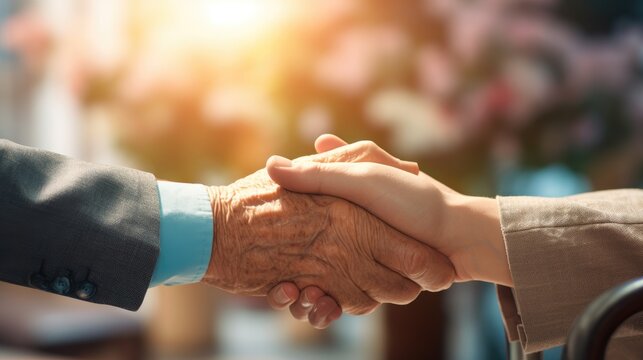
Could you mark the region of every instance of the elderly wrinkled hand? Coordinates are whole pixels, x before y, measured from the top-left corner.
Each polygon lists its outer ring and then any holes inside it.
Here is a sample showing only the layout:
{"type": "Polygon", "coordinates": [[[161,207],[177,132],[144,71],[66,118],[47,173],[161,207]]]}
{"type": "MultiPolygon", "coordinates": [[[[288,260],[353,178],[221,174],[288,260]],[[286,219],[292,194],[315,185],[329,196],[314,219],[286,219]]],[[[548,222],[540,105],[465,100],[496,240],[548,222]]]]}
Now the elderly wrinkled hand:
{"type": "MultiPolygon", "coordinates": [[[[298,192],[332,195],[347,199],[363,207],[395,228],[444,254],[451,262],[455,271],[455,281],[484,280],[508,286],[512,283],[506,258],[506,251],[501,231],[497,202],[493,199],[468,196],[458,193],[423,173],[404,171],[398,167],[371,161],[363,161],[358,153],[365,150],[332,135],[324,135],[318,139],[315,145],[318,152],[341,152],[354,154],[334,163],[324,163],[317,161],[291,161],[285,158],[273,157],[269,160],[267,169],[272,179],[285,188],[298,192]]],[[[307,320],[315,327],[324,327],[330,325],[328,314],[339,312],[339,306],[320,289],[310,286],[306,288],[298,287],[291,283],[281,283],[269,293],[269,304],[278,309],[289,306],[294,317],[307,320]]],[[[380,158],[387,159],[384,151],[372,144],[380,158]]]]}
{"type": "Polygon", "coordinates": [[[444,288],[450,286],[454,277],[453,267],[446,257],[427,246],[397,231],[363,209],[344,200],[328,196],[299,194],[282,189],[271,180],[265,170],[261,170],[228,186],[210,188],[215,224],[215,237],[210,264],[203,281],[236,294],[265,295],[278,283],[291,282],[301,289],[314,285],[335,299],[345,313],[364,314],[372,311],[381,303],[405,304],[413,300],[423,288],[444,288]]]}

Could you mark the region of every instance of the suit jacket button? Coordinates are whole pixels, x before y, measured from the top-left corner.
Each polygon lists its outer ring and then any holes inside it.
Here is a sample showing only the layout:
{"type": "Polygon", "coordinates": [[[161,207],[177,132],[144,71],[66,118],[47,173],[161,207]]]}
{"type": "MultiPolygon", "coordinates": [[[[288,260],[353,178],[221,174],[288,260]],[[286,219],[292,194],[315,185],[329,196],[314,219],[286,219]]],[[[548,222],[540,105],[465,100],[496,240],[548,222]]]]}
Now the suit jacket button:
{"type": "Polygon", "coordinates": [[[52,291],[58,294],[63,295],[64,295],[70,292],[71,282],[69,278],[65,276],[60,276],[56,278],[50,283],[50,287],[52,291]]]}
{"type": "Polygon", "coordinates": [[[88,300],[92,298],[96,292],[96,286],[92,283],[87,281],[80,283],[76,291],[76,294],[78,298],[84,300],[88,300]]]}
{"type": "Polygon", "coordinates": [[[47,290],[48,288],[47,284],[47,280],[45,276],[39,273],[35,273],[30,276],[29,283],[29,285],[34,288],[42,290],[47,290]]]}

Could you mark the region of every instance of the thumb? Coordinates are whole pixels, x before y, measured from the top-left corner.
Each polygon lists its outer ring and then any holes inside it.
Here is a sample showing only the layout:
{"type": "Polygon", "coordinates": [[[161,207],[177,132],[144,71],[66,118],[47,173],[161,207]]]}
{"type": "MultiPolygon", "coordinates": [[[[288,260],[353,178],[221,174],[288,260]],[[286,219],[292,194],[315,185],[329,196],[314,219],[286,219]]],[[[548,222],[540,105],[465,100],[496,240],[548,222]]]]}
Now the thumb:
{"type": "Polygon", "coordinates": [[[316,140],[314,144],[317,153],[321,153],[329,151],[343,146],[348,145],[348,143],[342,139],[335,135],[331,134],[324,134],[319,136],[316,140]]]}
{"type": "Polygon", "coordinates": [[[287,189],[295,192],[321,194],[330,195],[344,198],[351,201],[360,202],[355,197],[360,197],[363,192],[364,181],[355,176],[357,168],[367,167],[372,164],[366,163],[324,163],[308,161],[296,162],[294,163],[290,160],[276,155],[269,158],[266,165],[267,171],[272,180],[281,186],[287,189]]]}
{"type": "Polygon", "coordinates": [[[410,173],[388,166],[375,163],[327,163],[307,161],[292,162],[284,157],[272,156],[267,163],[267,171],[272,180],[286,189],[297,192],[329,195],[345,199],[359,205],[386,222],[410,236],[417,239],[424,239],[432,228],[420,224],[429,224],[428,217],[432,216],[432,211],[440,206],[440,192],[433,186],[427,186],[423,179],[410,173]]]}
{"type": "MultiPolygon", "coordinates": [[[[323,194],[343,198],[363,207],[392,226],[411,236],[419,239],[425,234],[419,230],[409,229],[408,222],[423,222],[423,213],[411,205],[418,202],[418,198],[426,197],[421,192],[421,188],[417,185],[418,177],[407,172],[384,165],[372,163],[344,163],[292,162],[284,157],[272,156],[267,163],[268,174],[272,179],[286,189],[297,192],[323,194]]],[[[384,236],[375,248],[374,254],[379,263],[415,282],[426,290],[437,291],[449,287],[455,275],[452,264],[446,256],[423,243],[407,237],[391,229],[391,234],[384,236]]]]}

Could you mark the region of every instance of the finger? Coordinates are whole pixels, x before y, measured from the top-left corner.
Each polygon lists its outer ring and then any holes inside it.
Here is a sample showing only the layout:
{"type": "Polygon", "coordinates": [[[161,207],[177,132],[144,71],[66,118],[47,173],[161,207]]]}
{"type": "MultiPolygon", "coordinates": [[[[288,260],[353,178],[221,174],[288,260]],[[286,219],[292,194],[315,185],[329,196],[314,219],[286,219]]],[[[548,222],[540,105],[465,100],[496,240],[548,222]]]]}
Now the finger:
{"type": "Polygon", "coordinates": [[[417,175],[419,174],[419,168],[416,162],[403,161],[393,156],[385,151],[372,141],[360,141],[350,144],[339,146],[338,145],[346,143],[333,135],[326,135],[316,142],[316,147],[319,150],[327,150],[318,154],[298,158],[294,160],[295,162],[310,161],[321,162],[325,163],[332,162],[372,162],[397,168],[411,173],[417,175]]]}
{"type": "Polygon", "coordinates": [[[385,237],[373,244],[373,255],[376,261],[388,268],[398,273],[403,277],[417,284],[425,290],[434,291],[439,291],[444,290],[451,286],[455,278],[455,271],[453,265],[446,256],[430,247],[416,240],[401,234],[398,235],[385,237]]]}
{"type": "MultiPolygon", "coordinates": [[[[327,291],[328,296],[332,297],[341,308],[342,312],[354,315],[364,315],[373,312],[381,303],[372,298],[364,289],[360,283],[359,287],[356,282],[348,281],[342,281],[332,285],[327,291]]],[[[356,272],[360,272],[364,270],[362,269],[354,271],[356,272]]]]}
{"type": "Polygon", "coordinates": [[[314,306],[318,299],[326,295],[322,290],[317,287],[313,286],[309,286],[302,290],[299,297],[290,307],[290,311],[293,317],[299,320],[305,320],[308,318],[308,314],[312,311],[314,306]]]}
{"type": "Polygon", "coordinates": [[[362,268],[353,275],[359,285],[368,296],[379,303],[390,303],[400,305],[405,305],[416,299],[422,289],[418,284],[403,276],[395,270],[381,265],[374,262],[370,268],[362,268]]]}
{"type": "MultiPolygon", "coordinates": [[[[419,177],[383,165],[368,163],[325,163],[307,162],[293,163],[284,158],[273,156],[268,160],[267,171],[271,179],[286,189],[297,192],[330,195],[343,198],[361,206],[398,229],[406,229],[411,222],[419,224],[426,223],[426,216],[432,216],[426,212],[431,210],[432,204],[436,204],[439,196],[437,190],[432,193],[426,190],[426,186],[419,177]],[[419,193],[422,197],[422,201],[418,201],[419,193]],[[435,195],[436,199],[430,198],[435,195]]],[[[424,238],[430,229],[424,229],[419,226],[414,226],[412,231],[407,234],[415,238],[424,238]]]]}
{"type": "Polygon", "coordinates": [[[348,145],[348,143],[343,140],[335,135],[331,134],[323,134],[317,138],[314,145],[317,153],[321,153],[329,151],[342,146],[348,145]]]}
{"type": "Polygon", "coordinates": [[[277,285],[270,290],[267,296],[267,300],[269,304],[272,308],[276,310],[280,310],[285,308],[289,306],[293,303],[298,299],[300,294],[299,290],[295,284],[286,282],[277,285]]]}
{"type": "Polygon", "coordinates": [[[323,329],[329,326],[332,322],[336,320],[340,317],[342,312],[341,309],[334,299],[328,296],[323,296],[315,303],[311,312],[309,313],[308,318],[309,323],[314,327],[318,329],[323,329]]]}
{"type": "MultiPolygon", "coordinates": [[[[431,206],[438,206],[440,193],[437,189],[428,188],[420,177],[379,164],[329,163],[304,162],[295,164],[276,158],[268,165],[268,172],[272,179],[285,188],[293,191],[309,193],[318,193],[336,196],[349,200],[367,209],[380,218],[385,219],[392,226],[399,229],[407,229],[407,236],[424,239],[431,230],[418,226],[409,228],[408,224],[427,222],[426,216],[431,216],[431,206]],[[418,202],[419,193],[422,197],[422,201],[418,202]]],[[[382,263],[414,281],[427,290],[437,291],[450,285],[453,268],[447,258],[434,250],[406,237],[409,247],[418,250],[410,254],[402,253],[392,256],[392,252],[401,250],[398,244],[391,243],[380,251],[382,263]],[[427,266],[432,267],[430,272],[419,273],[417,267],[420,260],[425,260],[427,266]],[[386,263],[386,256],[397,259],[397,263],[386,263]],[[404,269],[409,264],[414,265],[404,269]],[[400,264],[399,259],[404,259],[400,264]]]]}

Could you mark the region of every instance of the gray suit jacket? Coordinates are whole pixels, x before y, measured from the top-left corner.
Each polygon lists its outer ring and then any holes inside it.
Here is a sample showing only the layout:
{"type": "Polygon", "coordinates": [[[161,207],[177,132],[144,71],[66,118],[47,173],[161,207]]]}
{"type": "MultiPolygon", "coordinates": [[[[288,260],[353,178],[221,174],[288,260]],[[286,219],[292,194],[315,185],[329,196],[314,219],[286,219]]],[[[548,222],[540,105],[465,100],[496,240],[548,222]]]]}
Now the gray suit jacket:
{"type": "Polygon", "coordinates": [[[159,252],[159,197],[155,178],[151,174],[129,169],[91,164],[66,158],[59,155],[19,145],[0,139],[0,280],[97,303],[108,304],[131,310],[138,310],[149,284],[159,252]]]}

